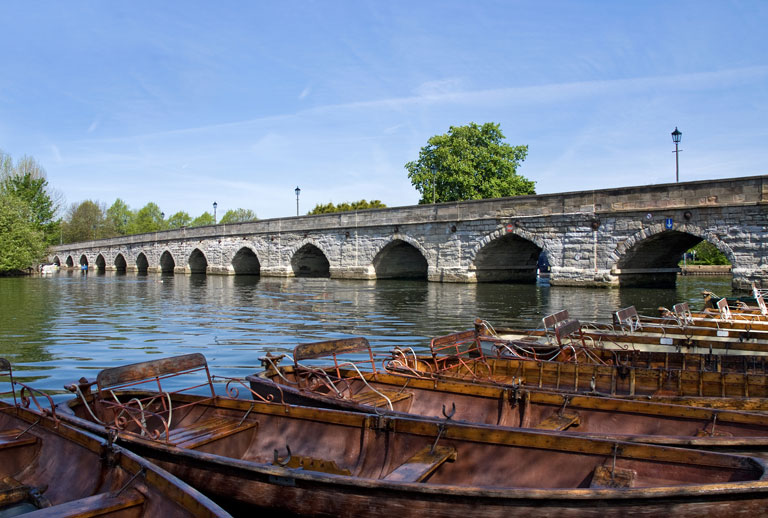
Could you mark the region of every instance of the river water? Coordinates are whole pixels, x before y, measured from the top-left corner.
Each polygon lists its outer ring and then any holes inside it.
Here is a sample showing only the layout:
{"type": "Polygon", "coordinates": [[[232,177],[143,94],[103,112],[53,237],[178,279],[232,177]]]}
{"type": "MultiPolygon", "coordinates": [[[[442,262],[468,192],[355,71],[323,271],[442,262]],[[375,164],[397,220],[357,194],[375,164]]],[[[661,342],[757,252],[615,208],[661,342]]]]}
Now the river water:
{"type": "Polygon", "coordinates": [[[610,321],[611,311],[634,304],[641,314],[656,315],[656,308],[687,300],[693,309],[702,307],[701,291],[707,288],[722,296],[731,294],[730,277],[679,277],[676,289],[598,289],[502,284],[449,284],[406,281],[362,281],[297,278],[286,279],[239,276],[136,275],[111,273],[83,275],[79,272],[61,272],[51,276],[24,278],[0,278],[0,356],[10,359],[17,378],[54,395],[57,401],[66,397],[62,386],[84,376],[92,380],[101,368],[199,351],[207,357],[213,375],[242,376],[255,371],[264,352],[291,352],[296,343],[364,335],[375,349],[384,352],[397,345],[426,349],[431,337],[471,328],[474,318],[482,318],[497,326],[538,327],[543,315],[567,308],[574,319],[610,321]]]}

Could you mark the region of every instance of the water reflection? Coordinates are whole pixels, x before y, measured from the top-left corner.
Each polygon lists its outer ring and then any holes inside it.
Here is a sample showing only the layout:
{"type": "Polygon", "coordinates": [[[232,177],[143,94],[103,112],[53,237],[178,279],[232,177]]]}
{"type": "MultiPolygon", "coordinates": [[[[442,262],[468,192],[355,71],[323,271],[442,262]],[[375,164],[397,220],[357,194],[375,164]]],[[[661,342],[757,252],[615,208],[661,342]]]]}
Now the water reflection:
{"type": "Polygon", "coordinates": [[[483,318],[498,326],[538,327],[542,315],[567,308],[573,317],[585,320],[608,320],[615,309],[635,304],[641,313],[654,314],[657,307],[687,300],[695,307],[701,307],[701,290],[710,289],[721,295],[731,294],[729,277],[683,277],[675,290],[627,289],[590,289],[528,285],[492,284],[445,284],[398,280],[356,281],[321,278],[261,278],[257,276],[141,275],[106,272],[102,275],[82,275],[78,272],[65,272],[51,277],[22,279],[0,279],[0,354],[9,358],[38,388],[63,393],[62,386],[84,376],[91,378],[104,367],[146,360],[151,357],[203,352],[216,373],[241,376],[251,372],[266,352],[290,352],[297,343],[348,336],[364,335],[376,349],[388,350],[396,344],[426,348],[431,337],[469,328],[475,318],[483,318]]]}

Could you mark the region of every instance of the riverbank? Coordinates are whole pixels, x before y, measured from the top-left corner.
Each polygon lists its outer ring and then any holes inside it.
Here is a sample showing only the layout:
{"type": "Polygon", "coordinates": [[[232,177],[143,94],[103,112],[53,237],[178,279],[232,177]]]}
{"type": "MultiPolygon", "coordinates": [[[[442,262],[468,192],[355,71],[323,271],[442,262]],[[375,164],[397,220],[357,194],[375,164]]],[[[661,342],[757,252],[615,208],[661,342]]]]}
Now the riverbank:
{"type": "Polygon", "coordinates": [[[689,265],[681,267],[680,275],[731,275],[732,265],[689,265]]]}

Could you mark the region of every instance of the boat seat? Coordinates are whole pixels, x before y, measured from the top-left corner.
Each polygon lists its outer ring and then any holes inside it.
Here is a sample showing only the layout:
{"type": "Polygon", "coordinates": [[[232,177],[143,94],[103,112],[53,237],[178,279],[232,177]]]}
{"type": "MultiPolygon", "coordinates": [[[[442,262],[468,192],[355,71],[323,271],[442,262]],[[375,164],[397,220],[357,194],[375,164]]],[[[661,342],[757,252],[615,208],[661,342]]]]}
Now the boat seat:
{"type": "Polygon", "coordinates": [[[580,425],[580,417],[578,413],[574,412],[564,412],[560,413],[555,413],[542,421],[534,428],[542,430],[561,431],[565,430],[571,426],[580,425]]]}
{"type": "Polygon", "coordinates": [[[454,461],[456,458],[456,452],[455,448],[447,446],[438,446],[431,452],[431,446],[426,446],[382,479],[382,480],[397,482],[410,482],[414,483],[423,481],[439,467],[447,461],[454,461]]]}
{"type": "Polygon", "coordinates": [[[144,496],[134,489],[124,491],[118,495],[114,493],[103,493],[34,511],[23,515],[26,518],[91,518],[110,514],[118,511],[140,506],[144,503],[144,496]]]}
{"type": "Polygon", "coordinates": [[[395,391],[378,390],[378,393],[371,390],[363,390],[351,396],[350,400],[362,405],[367,405],[375,407],[388,407],[387,400],[394,405],[396,402],[406,400],[412,397],[411,393],[395,391]]]}
{"type": "Polygon", "coordinates": [[[635,470],[623,468],[613,468],[610,466],[602,465],[595,468],[589,488],[631,488],[637,475],[635,470]]]}
{"type": "Polygon", "coordinates": [[[188,425],[176,427],[170,430],[169,435],[169,442],[181,448],[194,449],[209,443],[254,427],[259,424],[255,421],[247,421],[240,423],[241,420],[220,416],[194,422],[188,425]]]}
{"type": "MultiPolygon", "coordinates": [[[[36,509],[49,506],[50,502],[42,495],[43,491],[38,488],[23,484],[11,476],[7,476],[0,480],[0,511],[0,517],[4,516],[3,512],[5,512],[9,507],[24,504],[27,506],[32,506],[32,509],[36,509]]],[[[12,517],[16,514],[8,514],[12,517]]]]}
{"type": "Polygon", "coordinates": [[[0,431],[0,449],[4,449],[33,444],[37,443],[37,438],[32,434],[21,435],[23,432],[19,429],[14,429],[10,430],[6,430],[0,431]]]}

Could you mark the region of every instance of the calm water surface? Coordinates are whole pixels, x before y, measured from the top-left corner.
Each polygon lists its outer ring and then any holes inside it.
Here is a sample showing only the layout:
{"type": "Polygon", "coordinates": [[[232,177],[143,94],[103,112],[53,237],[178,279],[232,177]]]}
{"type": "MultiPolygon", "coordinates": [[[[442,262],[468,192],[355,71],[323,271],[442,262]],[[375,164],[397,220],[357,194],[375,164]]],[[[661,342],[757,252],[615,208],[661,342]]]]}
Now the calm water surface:
{"type": "Polygon", "coordinates": [[[709,289],[722,296],[731,294],[730,277],[680,277],[676,289],[593,289],[524,285],[490,284],[448,284],[402,281],[359,281],[320,279],[281,279],[252,277],[131,275],[64,272],[52,276],[28,278],[0,278],[0,355],[11,360],[17,376],[37,388],[53,393],[58,401],[64,397],[63,385],[83,377],[94,378],[100,368],[199,351],[207,357],[212,373],[228,376],[243,376],[255,371],[264,352],[290,352],[297,343],[350,336],[365,336],[376,349],[386,353],[394,345],[426,348],[431,337],[470,328],[475,317],[483,318],[498,326],[537,327],[543,315],[567,308],[575,319],[608,321],[615,309],[634,304],[642,314],[656,314],[656,308],[687,300],[694,309],[702,306],[701,290],[709,289]]]}

